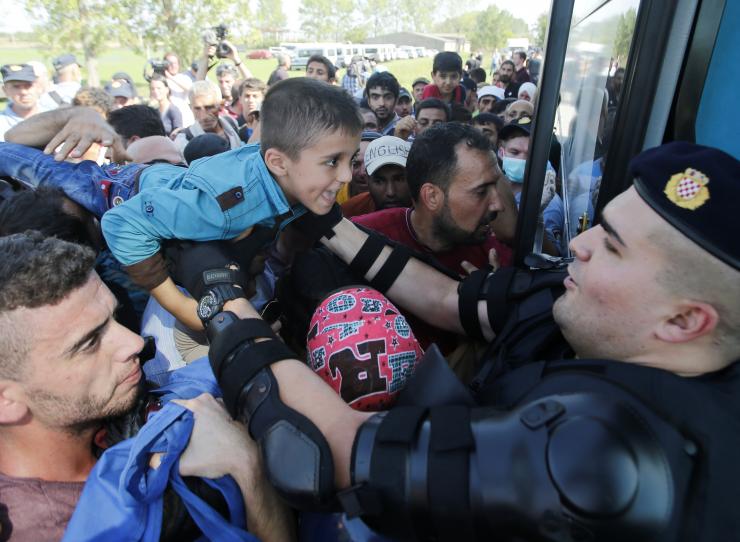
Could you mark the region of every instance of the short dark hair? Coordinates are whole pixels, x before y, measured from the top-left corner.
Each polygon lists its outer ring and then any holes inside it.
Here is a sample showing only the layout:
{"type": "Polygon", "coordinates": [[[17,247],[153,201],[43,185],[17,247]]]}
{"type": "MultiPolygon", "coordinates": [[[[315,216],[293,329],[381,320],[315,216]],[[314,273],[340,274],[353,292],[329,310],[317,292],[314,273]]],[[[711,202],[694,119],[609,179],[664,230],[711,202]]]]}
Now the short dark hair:
{"type": "Polygon", "coordinates": [[[0,237],[33,230],[41,233],[46,237],[54,236],[72,242],[92,246],[93,242],[89,234],[92,216],[86,211],[80,211],[67,197],[62,189],[49,186],[42,186],[37,189],[19,192],[11,198],[0,203],[0,237]]]}
{"type": "Polygon", "coordinates": [[[526,60],[527,56],[526,52],[524,51],[516,51],[514,54],[519,56],[522,61],[526,60]]]}
{"type": "Polygon", "coordinates": [[[271,86],[266,95],[261,108],[261,153],[272,147],[285,153],[292,159],[297,159],[301,151],[317,142],[328,132],[340,131],[353,136],[360,134],[364,123],[354,99],[341,88],[305,77],[284,79],[271,86]]]}
{"type": "Polygon", "coordinates": [[[479,67],[470,71],[469,76],[473,80],[478,84],[485,83],[487,75],[485,69],[479,67]]]}
{"type": "Polygon", "coordinates": [[[365,95],[367,96],[371,88],[379,87],[389,91],[393,94],[396,99],[398,98],[400,90],[400,84],[394,75],[389,72],[375,72],[368,80],[365,87],[365,95]]]}
{"type": "Polygon", "coordinates": [[[461,104],[457,103],[452,103],[450,106],[450,122],[457,122],[469,124],[472,119],[472,114],[466,107],[461,104]]]}
{"type": "Polygon", "coordinates": [[[440,72],[455,72],[462,73],[463,67],[462,59],[458,53],[449,51],[443,51],[435,55],[433,62],[433,73],[440,72]]]}
{"type": "Polygon", "coordinates": [[[446,116],[446,122],[449,122],[451,115],[449,107],[441,100],[437,98],[428,98],[418,103],[415,107],[415,117],[418,118],[420,112],[425,109],[439,109],[444,111],[446,116]]]}
{"type": "Polygon", "coordinates": [[[3,331],[0,335],[0,348],[4,354],[0,358],[0,378],[19,380],[24,372],[23,363],[32,347],[26,329],[20,317],[10,314],[18,308],[35,308],[57,304],[73,291],[84,285],[90,277],[95,261],[95,253],[89,248],[53,237],[45,237],[39,232],[29,231],[0,238],[0,326],[3,331]]]}
{"type": "Polygon", "coordinates": [[[441,188],[447,193],[450,181],[457,169],[457,152],[456,147],[462,142],[469,148],[490,152],[490,142],[488,138],[476,129],[469,125],[451,122],[431,127],[425,131],[414,140],[408,155],[406,165],[406,176],[412,198],[418,200],[421,187],[424,183],[431,183],[441,188]]]}
{"type": "Polygon", "coordinates": [[[508,60],[504,60],[501,64],[501,68],[502,67],[506,64],[507,64],[511,65],[512,69],[516,69],[516,67],[513,61],[509,59],[506,59],[508,60]]]}
{"type": "Polygon", "coordinates": [[[243,94],[245,90],[250,90],[262,92],[264,94],[267,90],[267,85],[261,80],[257,78],[252,77],[244,80],[242,82],[239,86],[239,97],[243,94]]]}
{"type": "Polygon", "coordinates": [[[504,121],[498,115],[491,113],[480,113],[472,119],[472,124],[475,125],[494,124],[498,132],[504,127],[504,121]]]}
{"type": "Polygon", "coordinates": [[[332,62],[326,57],[320,54],[313,54],[308,60],[306,64],[306,70],[311,62],[318,62],[324,64],[327,70],[327,73],[330,80],[334,79],[336,76],[336,68],[332,62]]]}
{"type": "Polygon", "coordinates": [[[116,110],[111,111],[108,115],[108,122],[120,136],[129,139],[134,136],[142,138],[150,136],[167,136],[159,111],[147,105],[138,104],[126,106],[116,110]]]}
{"type": "Polygon", "coordinates": [[[496,115],[503,113],[508,106],[510,104],[517,100],[515,98],[508,98],[501,100],[496,100],[493,105],[490,112],[496,115]]]}
{"type": "Polygon", "coordinates": [[[167,80],[167,79],[164,75],[155,72],[149,77],[149,81],[150,83],[153,81],[157,81],[163,83],[169,90],[169,86],[167,80]]]}

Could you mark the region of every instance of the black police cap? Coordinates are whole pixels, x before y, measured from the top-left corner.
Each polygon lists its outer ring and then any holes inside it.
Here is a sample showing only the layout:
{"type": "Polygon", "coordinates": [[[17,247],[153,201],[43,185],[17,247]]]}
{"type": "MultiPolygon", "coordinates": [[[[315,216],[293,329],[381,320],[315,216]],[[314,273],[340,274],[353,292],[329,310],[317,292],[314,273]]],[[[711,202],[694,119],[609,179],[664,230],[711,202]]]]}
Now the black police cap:
{"type": "Polygon", "coordinates": [[[0,73],[2,76],[3,82],[18,81],[33,83],[37,78],[37,77],[31,65],[25,64],[10,64],[4,65],[0,68],[0,73]]]}
{"type": "Polygon", "coordinates": [[[630,162],[630,171],[634,178],[634,185],[638,193],[659,215],[693,241],[716,257],[736,269],[740,269],[740,242],[737,207],[740,196],[740,161],[720,150],[687,142],[673,142],[643,152],[630,162]]]}

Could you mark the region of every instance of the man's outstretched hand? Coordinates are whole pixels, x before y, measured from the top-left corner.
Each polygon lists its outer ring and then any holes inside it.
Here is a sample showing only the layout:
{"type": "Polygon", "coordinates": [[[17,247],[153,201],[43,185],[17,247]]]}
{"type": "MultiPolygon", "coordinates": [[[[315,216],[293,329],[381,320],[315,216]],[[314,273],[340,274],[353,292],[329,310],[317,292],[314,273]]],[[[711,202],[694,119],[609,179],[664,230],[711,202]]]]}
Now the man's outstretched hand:
{"type": "Polygon", "coordinates": [[[78,158],[84,154],[94,142],[104,147],[110,148],[112,152],[112,160],[117,163],[122,163],[133,160],[125,150],[121,136],[102,118],[100,114],[90,109],[81,108],[70,118],[61,130],[49,142],[44,149],[45,154],[53,154],[56,161],[64,161],[67,157],[78,158]]]}

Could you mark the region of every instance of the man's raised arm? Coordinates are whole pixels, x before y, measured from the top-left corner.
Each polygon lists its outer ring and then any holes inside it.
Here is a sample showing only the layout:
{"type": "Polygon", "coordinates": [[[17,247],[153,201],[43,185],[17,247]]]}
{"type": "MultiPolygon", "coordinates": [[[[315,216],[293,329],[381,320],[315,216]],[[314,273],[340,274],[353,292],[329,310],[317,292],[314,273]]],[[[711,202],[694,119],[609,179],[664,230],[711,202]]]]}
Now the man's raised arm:
{"type": "Polygon", "coordinates": [[[114,161],[121,162],[129,160],[121,138],[109,124],[95,110],[85,107],[65,107],[31,116],[5,133],[5,141],[43,149],[46,154],[53,154],[56,160],[61,161],[68,157],[75,158],[81,157],[93,143],[98,143],[102,146],[112,148],[114,161]]]}

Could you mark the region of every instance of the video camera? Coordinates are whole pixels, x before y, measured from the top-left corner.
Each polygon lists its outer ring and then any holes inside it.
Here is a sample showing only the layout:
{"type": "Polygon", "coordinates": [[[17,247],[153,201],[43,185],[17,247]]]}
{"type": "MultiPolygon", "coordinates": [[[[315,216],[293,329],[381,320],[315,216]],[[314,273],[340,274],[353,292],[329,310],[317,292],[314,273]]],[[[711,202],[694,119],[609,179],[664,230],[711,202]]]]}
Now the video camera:
{"type": "Polygon", "coordinates": [[[152,79],[151,78],[155,73],[166,77],[166,69],[170,66],[170,62],[166,60],[149,59],[147,63],[144,67],[143,74],[144,79],[148,82],[152,79]]]}
{"type": "Polygon", "coordinates": [[[231,50],[230,46],[224,43],[228,34],[228,26],[222,23],[217,26],[210,28],[203,32],[202,38],[206,44],[216,46],[216,56],[219,58],[227,58],[231,50]]]}

